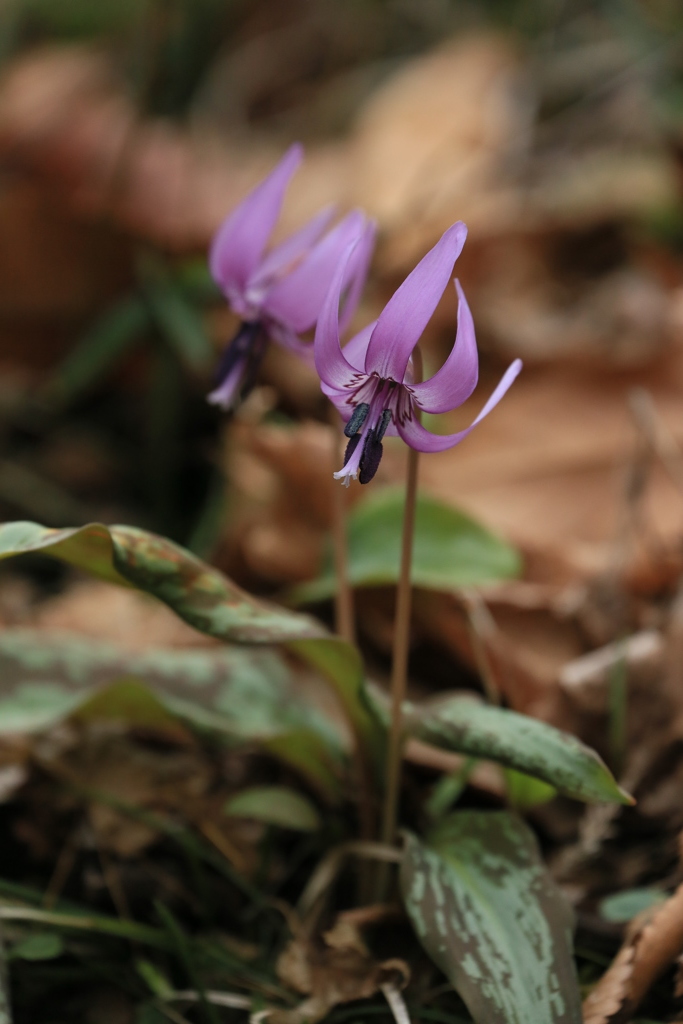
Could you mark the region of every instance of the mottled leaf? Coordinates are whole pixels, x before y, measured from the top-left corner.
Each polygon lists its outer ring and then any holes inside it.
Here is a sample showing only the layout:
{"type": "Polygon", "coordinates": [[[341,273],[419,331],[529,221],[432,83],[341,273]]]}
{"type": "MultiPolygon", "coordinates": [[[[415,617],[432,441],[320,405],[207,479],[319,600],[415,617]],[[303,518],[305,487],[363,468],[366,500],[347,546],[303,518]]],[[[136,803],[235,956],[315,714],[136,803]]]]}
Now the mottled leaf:
{"type": "Polygon", "coordinates": [[[405,705],[405,726],[408,733],[433,745],[475,757],[492,760],[549,784],[562,793],[580,800],[631,803],[631,799],[618,785],[604,763],[596,753],[575,737],[539,720],[505,709],[489,706],[467,697],[440,697],[421,706],[405,705]]]}
{"type": "Polygon", "coordinates": [[[424,842],[409,834],[401,869],[401,884],[405,905],[420,942],[462,997],[477,1024],[581,1024],[581,1002],[572,954],[571,911],[543,866],[532,832],[519,820],[507,812],[460,811],[445,819],[424,842]]]}
{"type": "Polygon", "coordinates": [[[166,538],[129,526],[107,526],[96,523],[74,529],[54,530],[29,522],[0,524],[0,559],[33,551],[56,557],[103,579],[125,585],[132,585],[164,602],[182,619],[201,632],[228,642],[247,644],[283,644],[326,676],[334,687],[368,761],[374,760],[381,741],[381,730],[365,701],[362,665],[358,651],[346,642],[331,635],[314,619],[258,600],[238,587],[220,572],[166,538]]]}
{"type": "MultiPolygon", "coordinates": [[[[421,493],[417,502],[412,574],[415,586],[439,590],[447,590],[517,576],[522,566],[518,552],[461,511],[421,493]]],[[[348,524],[349,580],[357,587],[396,583],[399,573],[404,501],[403,489],[386,488],[370,494],[358,503],[350,514],[348,524]]],[[[291,596],[295,603],[311,602],[330,597],[335,592],[336,582],[332,561],[330,557],[320,578],[295,588],[291,596]]]]}
{"type": "Polygon", "coordinates": [[[314,831],[320,828],[321,822],[317,810],[309,800],[299,792],[284,786],[269,786],[244,789],[229,800],[224,809],[229,816],[251,818],[265,823],[299,831],[314,831]]]}
{"type": "Polygon", "coordinates": [[[286,660],[274,649],[230,646],[189,649],[154,649],[139,653],[128,652],[103,641],[45,630],[11,629],[0,633],[0,735],[40,730],[78,709],[79,716],[121,718],[139,725],[165,725],[164,716],[216,732],[236,741],[254,742],[298,770],[329,798],[339,797],[345,746],[335,722],[316,709],[298,688],[286,660]]]}

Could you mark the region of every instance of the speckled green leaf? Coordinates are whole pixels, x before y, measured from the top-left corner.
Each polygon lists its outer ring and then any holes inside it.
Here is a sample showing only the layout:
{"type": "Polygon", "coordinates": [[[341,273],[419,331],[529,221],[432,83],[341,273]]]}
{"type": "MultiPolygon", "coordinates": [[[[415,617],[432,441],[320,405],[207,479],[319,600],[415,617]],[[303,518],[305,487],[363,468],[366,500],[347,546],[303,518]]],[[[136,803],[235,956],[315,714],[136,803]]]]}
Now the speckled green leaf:
{"type": "MultiPolygon", "coordinates": [[[[437,590],[450,590],[516,576],[520,572],[521,560],[517,551],[464,513],[421,493],[417,502],[412,575],[415,586],[437,590]]],[[[349,580],[357,587],[395,584],[399,573],[404,500],[403,489],[386,488],[372,492],[360,500],[349,515],[348,530],[349,580]]],[[[335,592],[336,583],[331,556],[320,578],[292,589],[291,600],[299,604],[328,598],[335,592]]]]}
{"type": "Polygon", "coordinates": [[[321,820],[315,807],[308,798],[293,789],[283,786],[247,787],[229,800],[224,809],[225,813],[230,816],[251,818],[264,823],[298,831],[314,831],[320,828],[321,820]]]}
{"type": "Polygon", "coordinates": [[[532,832],[517,818],[505,812],[461,811],[450,816],[423,842],[409,835],[401,868],[401,885],[406,908],[420,942],[462,997],[477,1024],[582,1024],[581,1003],[572,954],[572,923],[570,909],[543,866],[532,832]]]}
{"type": "Polygon", "coordinates": [[[566,795],[588,802],[611,802],[630,803],[631,799],[618,785],[604,763],[596,753],[575,737],[534,718],[504,709],[486,705],[465,697],[442,697],[421,706],[406,705],[406,729],[409,734],[439,747],[477,757],[495,761],[547,783],[566,795]]]}
{"type": "Polygon", "coordinates": [[[130,526],[107,526],[96,523],[74,529],[54,530],[29,522],[0,524],[0,559],[33,551],[56,557],[105,580],[135,587],[156,597],[197,630],[225,641],[244,644],[284,644],[323,673],[333,685],[367,757],[372,759],[381,739],[378,726],[364,700],[362,662],[355,648],[330,634],[312,618],[260,601],[243,591],[220,572],[165,538],[130,526]]]}
{"type": "Polygon", "coordinates": [[[110,643],[53,631],[11,628],[0,633],[0,735],[41,730],[72,713],[124,718],[137,724],[164,724],[159,718],[173,716],[236,741],[256,743],[301,772],[328,798],[339,796],[345,755],[344,744],[335,722],[313,706],[309,698],[299,689],[286,661],[276,649],[232,646],[189,649],[154,649],[139,653],[127,652],[110,643]]]}

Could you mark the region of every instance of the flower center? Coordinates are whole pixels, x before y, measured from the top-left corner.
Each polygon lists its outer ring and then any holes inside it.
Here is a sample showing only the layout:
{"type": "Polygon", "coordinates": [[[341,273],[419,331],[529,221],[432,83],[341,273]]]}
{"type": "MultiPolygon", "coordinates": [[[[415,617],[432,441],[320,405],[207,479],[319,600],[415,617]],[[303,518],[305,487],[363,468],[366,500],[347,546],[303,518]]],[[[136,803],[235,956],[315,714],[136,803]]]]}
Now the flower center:
{"type": "Polygon", "coordinates": [[[394,380],[381,378],[374,374],[360,386],[356,394],[356,404],[344,431],[349,440],[345,453],[343,470],[335,475],[339,478],[343,477],[347,487],[351,476],[357,476],[362,484],[370,482],[377,472],[383,453],[382,441],[392,418],[399,408],[403,390],[394,380]]]}

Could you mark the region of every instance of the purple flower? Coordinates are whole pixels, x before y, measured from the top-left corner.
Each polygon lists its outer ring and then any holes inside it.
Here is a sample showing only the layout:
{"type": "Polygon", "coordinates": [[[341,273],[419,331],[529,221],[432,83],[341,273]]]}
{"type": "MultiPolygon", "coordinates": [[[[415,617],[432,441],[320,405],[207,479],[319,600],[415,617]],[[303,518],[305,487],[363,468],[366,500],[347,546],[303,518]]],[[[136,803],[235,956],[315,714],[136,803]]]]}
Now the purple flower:
{"type": "Polygon", "coordinates": [[[344,253],[355,240],[356,244],[340,279],[340,290],[345,293],[340,326],[346,326],[357,307],[365,280],[374,242],[374,227],[359,210],[355,210],[326,232],[334,212],[332,207],[325,208],[297,232],[266,253],[266,246],[278,218],[288,184],[303,157],[302,146],[294,144],[276,167],[230,214],[219,229],[212,243],[209,260],[212,275],[234,311],[243,320],[239,330],[225,351],[219,365],[217,386],[208,397],[209,402],[229,409],[253,387],[257,371],[270,338],[312,362],[312,344],[306,343],[299,337],[314,326],[336,270],[344,253]]]}
{"type": "Polygon", "coordinates": [[[339,303],[346,276],[343,261],[338,270],[318,319],[315,341],[315,363],[325,394],[333,401],[346,423],[345,432],[349,439],[343,469],[334,475],[348,486],[351,476],[367,484],[375,475],[382,455],[384,434],[398,434],[410,447],[422,452],[439,452],[458,444],[495,407],[521,370],[522,362],[515,359],[472,425],[454,434],[434,435],[419,423],[415,410],[438,414],[459,407],[472,393],[478,381],[478,357],[473,320],[459,281],[455,282],[459,298],[458,324],[455,344],[442,367],[428,381],[413,383],[411,356],[450,279],[454,263],[463,247],[468,229],[460,221],[448,229],[397,290],[376,321],[365,328],[341,350],[339,338],[339,303]]]}

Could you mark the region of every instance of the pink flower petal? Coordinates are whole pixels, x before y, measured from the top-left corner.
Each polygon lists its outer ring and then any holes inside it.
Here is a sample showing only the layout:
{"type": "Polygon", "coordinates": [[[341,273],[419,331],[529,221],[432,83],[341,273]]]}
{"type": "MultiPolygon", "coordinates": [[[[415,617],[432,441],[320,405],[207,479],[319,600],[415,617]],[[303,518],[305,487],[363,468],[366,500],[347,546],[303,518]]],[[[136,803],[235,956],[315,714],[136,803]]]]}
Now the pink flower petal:
{"type": "Polygon", "coordinates": [[[343,347],[342,351],[345,358],[355,369],[364,374],[364,365],[367,348],[373,331],[377,321],[373,321],[364,328],[357,334],[343,347]]]}
{"type": "Polygon", "coordinates": [[[466,226],[460,221],[447,230],[436,245],[427,253],[394,294],[381,313],[367,352],[365,369],[367,373],[377,373],[380,377],[402,382],[411,353],[418,342],[442,295],[453,271],[453,266],[463,247],[467,232],[466,226]]]}
{"type": "MultiPolygon", "coordinates": [[[[314,326],[340,260],[350,243],[361,238],[364,234],[366,221],[361,211],[355,211],[348,215],[323,237],[295,269],[276,283],[268,292],[263,302],[263,308],[270,316],[290,325],[296,332],[301,333],[314,326]]],[[[357,262],[362,258],[362,249],[359,255],[353,254],[347,266],[343,287],[348,286],[351,277],[355,272],[357,262]]]]}
{"type": "Polygon", "coordinates": [[[257,267],[279,215],[286,189],[293,174],[302,160],[303,150],[299,144],[294,144],[266,179],[257,186],[232,212],[223,223],[213,240],[209,257],[211,273],[219,286],[226,290],[230,285],[243,288],[257,267]]]}
{"type": "Polygon", "coordinates": [[[425,382],[411,385],[411,389],[418,405],[427,412],[437,414],[459,407],[473,392],[478,380],[478,356],[474,324],[470,310],[459,282],[455,282],[459,298],[457,333],[455,343],[448,357],[441,368],[425,382]]]}
{"type": "Polygon", "coordinates": [[[351,387],[362,379],[363,374],[350,364],[342,353],[339,337],[339,305],[342,289],[347,278],[349,261],[357,242],[349,246],[338,263],[332,282],[322,305],[317,322],[314,345],[315,367],[322,384],[337,391],[342,391],[351,387]]]}
{"type": "Polygon", "coordinates": [[[330,205],[322,210],[300,229],[271,250],[263,259],[248,282],[247,287],[251,289],[259,289],[264,287],[280,274],[285,271],[304,255],[318,240],[328,225],[335,212],[334,206],[330,205]]]}
{"type": "Polygon", "coordinates": [[[402,439],[415,450],[422,452],[439,452],[453,447],[465,438],[488,414],[498,403],[507,391],[522,369],[522,362],[518,358],[510,366],[483,408],[471,425],[463,430],[453,434],[443,435],[435,435],[425,428],[414,418],[409,419],[403,424],[397,424],[398,431],[402,439]]]}
{"type": "Polygon", "coordinates": [[[343,302],[340,317],[340,333],[344,331],[351,321],[360,301],[365,285],[374,248],[376,232],[376,222],[370,220],[365,222],[365,226],[357,247],[353,251],[349,264],[347,277],[344,286],[348,288],[348,292],[343,302]]]}

